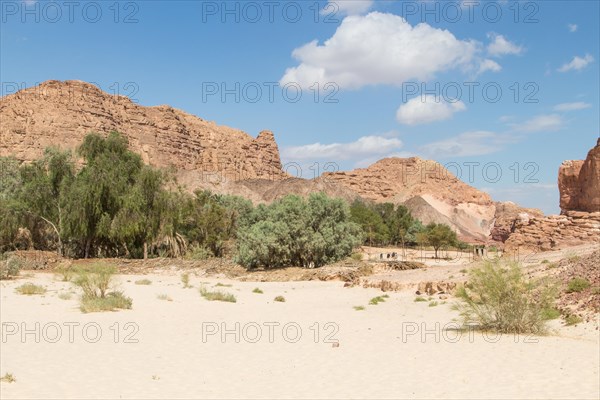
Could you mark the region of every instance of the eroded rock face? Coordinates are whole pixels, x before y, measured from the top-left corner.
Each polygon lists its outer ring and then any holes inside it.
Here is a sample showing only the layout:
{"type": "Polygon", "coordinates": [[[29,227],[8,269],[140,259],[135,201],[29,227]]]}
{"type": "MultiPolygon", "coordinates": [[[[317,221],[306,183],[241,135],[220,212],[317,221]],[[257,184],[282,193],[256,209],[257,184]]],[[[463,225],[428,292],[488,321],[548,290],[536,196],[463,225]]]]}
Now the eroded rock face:
{"type": "Polygon", "coordinates": [[[362,197],[377,202],[390,202],[396,204],[405,204],[415,216],[425,222],[446,223],[453,227],[464,240],[485,242],[489,237],[495,213],[495,205],[488,194],[478,190],[464,183],[435,161],[413,158],[387,158],[379,161],[367,168],[350,171],[324,174],[323,178],[343,185],[357,193],[362,197]]]}
{"type": "Polygon", "coordinates": [[[559,174],[558,181],[560,193],[560,206],[563,213],[567,211],[575,211],[596,212],[600,211],[600,139],[598,139],[597,145],[589,152],[585,160],[569,161],[563,162],[559,169],[559,174]]]}
{"type": "Polygon", "coordinates": [[[192,189],[203,186],[206,181],[254,179],[279,180],[287,177],[282,169],[278,148],[272,132],[264,131],[254,138],[240,130],[218,125],[168,106],[146,107],[135,104],[126,97],[111,95],[102,91],[95,86],[81,81],[48,81],[38,86],[26,89],[0,99],[0,156],[14,155],[20,160],[28,162],[39,158],[47,146],[58,146],[64,149],[75,149],[89,132],[105,134],[116,130],[127,136],[131,149],[141,155],[145,163],[162,168],[173,167],[177,170],[180,181],[192,189]]]}
{"type": "Polygon", "coordinates": [[[495,220],[494,225],[491,231],[491,240],[502,243],[504,243],[515,230],[517,227],[529,223],[530,218],[542,218],[544,215],[542,211],[537,209],[524,208],[512,202],[497,202],[496,205],[495,220]]]}

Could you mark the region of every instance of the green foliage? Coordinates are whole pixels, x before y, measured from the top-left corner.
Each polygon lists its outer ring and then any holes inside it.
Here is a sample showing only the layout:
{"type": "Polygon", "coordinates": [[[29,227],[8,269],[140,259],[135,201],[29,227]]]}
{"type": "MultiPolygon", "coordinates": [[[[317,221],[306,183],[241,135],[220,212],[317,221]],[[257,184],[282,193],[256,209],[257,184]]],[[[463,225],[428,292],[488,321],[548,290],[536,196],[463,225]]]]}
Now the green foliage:
{"type": "Polygon", "coordinates": [[[358,311],[362,311],[366,309],[365,308],[364,306],[354,306],[354,308],[353,306],[354,310],[358,311]]]}
{"type": "Polygon", "coordinates": [[[439,306],[437,305],[440,304],[436,301],[433,301],[429,302],[428,306],[431,307],[439,306]]]}
{"type": "Polygon", "coordinates": [[[181,279],[183,286],[183,288],[188,288],[192,287],[189,285],[190,280],[190,276],[189,273],[184,273],[181,275],[181,279]]]}
{"type": "Polygon", "coordinates": [[[265,293],[261,290],[262,289],[256,288],[254,289],[253,289],[252,293],[261,294],[265,293]]]}
{"type": "Polygon", "coordinates": [[[457,245],[459,241],[458,241],[456,233],[448,225],[432,223],[426,226],[424,230],[417,235],[417,240],[419,244],[427,246],[428,245],[433,247],[435,252],[435,258],[438,259],[438,250],[444,247],[457,245]]]}
{"type": "Polygon", "coordinates": [[[276,296],[274,299],[275,302],[286,302],[286,299],[282,296],[276,296]]]}
{"type": "Polygon", "coordinates": [[[93,298],[103,298],[107,296],[113,276],[117,271],[115,267],[110,265],[106,265],[101,263],[94,263],[90,265],[76,268],[76,275],[73,282],[82,289],[84,297],[93,298]]]}
{"type": "Polygon", "coordinates": [[[580,317],[574,314],[571,314],[565,317],[565,322],[567,326],[571,326],[576,325],[584,321],[583,320],[581,317],[580,317]]]}
{"type": "Polygon", "coordinates": [[[11,279],[19,275],[21,269],[23,265],[21,260],[15,257],[0,257],[0,280],[6,280],[11,279]]]}
{"type": "Polygon", "coordinates": [[[119,309],[132,309],[132,299],[126,296],[122,292],[116,291],[107,294],[106,297],[95,297],[83,296],[80,303],[80,310],[85,313],[98,312],[113,311],[119,309]]]}
{"type": "Polygon", "coordinates": [[[427,298],[426,300],[425,298],[421,296],[417,296],[414,300],[414,302],[427,302],[427,298]]]}
{"type": "Polygon", "coordinates": [[[323,193],[311,195],[307,200],[297,196],[287,196],[268,206],[257,207],[252,215],[248,216],[246,224],[240,228],[238,235],[238,248],[237,259],[241,264],[250,268],[258,267],[311,266],[319,267],[328,263],[334,262],[350,255],[352,251],[362,240],[359,226],[350,221],[350,214],[347,204],[338,199],[330,199],[323,193]]]}
{"type": "Polygon", "coordinates": [[[575,277],[575,278],[568,282],[567,289],[567,293],[581,292],[582,291],[590,287],[591,285],[589,281],[584,278],[579,277],[575,277]]]}
{"type": "Polygon", "coordinates": [[[44,287],[40,286],[30,283],[26,283],[14,289],[20,294],[25,295],[41,295],[45,294],[47,290],[44,287]]]}
{"type": "Polygon", "coordinates": [[[459,310],[465,324],[475,323],[482,329],[488,329],[504,333],[531,333],[540,334],[545,332],[545,310],[552,308],[557,292],[556,286],[545,279],[529,280],[524,276],[519,265],[515,263],[505,265],[496,260],[485,262],[482,267],[471,270],[468,284],[458,289],[456,295],[463,302],[456,305],[454,309],[459,310]]]}
{"type": "Polygon", "coordinates": [[[200,291],[201,296],[210,301],[215,301],[230,302],[234,303],[237,301],[235,296],[231,294],[220,291],[209,291],[204,287],[200,287],[199,291],[200,291]]]}
{"type": "Polygon", "coordinates": [[[541,315],[544,320],[551,320],[559,318],[561,314],[560,311],[555,308],[551,307],[552,308],[546,308],[542,310],[541,315]]]}

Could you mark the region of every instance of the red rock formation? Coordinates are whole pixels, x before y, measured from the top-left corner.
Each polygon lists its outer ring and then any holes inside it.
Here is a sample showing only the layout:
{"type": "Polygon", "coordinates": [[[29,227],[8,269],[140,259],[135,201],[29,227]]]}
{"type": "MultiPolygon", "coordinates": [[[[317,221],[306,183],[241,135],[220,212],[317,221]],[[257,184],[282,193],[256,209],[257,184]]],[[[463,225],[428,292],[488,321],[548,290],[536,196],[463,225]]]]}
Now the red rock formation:
{"type": "Polygon", "coordinates": [[[57,146],[67,149],[73,149],[81,143],[84,136],[90,132],[107,133],[111,131],[117,131],[127,135],[131,149],[140,154],[146,163],[159,167],[176,167],[181,182],[191,188],[202,187],[207,179],[218,180],[265,179],[276,180],[288,177],[282,171],[278,148],[271,131],[263,131],[256,139],[239,130],[217,125],[168,106],[146,107],[135,104],[125,97],[111,95],[88,83],[77,81],[48,81],[36,87],[26,89],[0,99],[0,156],[13,155],[23,161],[31,161],[40,157],[47,146],[57,146]]]}
{"type": "Polygon", "coordinates": [[[563,213],[567,211],[575,211],[596,212],[600,211],[600,139],[598,139],[597,145],[589,151],[586,160],[582,161],[567,161],[563,162],[559,170],[558,182],[560,193],[560,206],[563,213]]]}

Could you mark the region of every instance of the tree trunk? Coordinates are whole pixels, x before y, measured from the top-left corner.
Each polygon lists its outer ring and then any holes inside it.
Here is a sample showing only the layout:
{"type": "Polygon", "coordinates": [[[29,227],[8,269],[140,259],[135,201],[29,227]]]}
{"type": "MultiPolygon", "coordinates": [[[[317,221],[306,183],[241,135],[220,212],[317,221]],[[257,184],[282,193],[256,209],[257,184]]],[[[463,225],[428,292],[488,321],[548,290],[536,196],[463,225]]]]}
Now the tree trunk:
{"type": "Polygon", "coordinates": [[[91,238],[86,238],[85,250],[84,254],[84,258],[87,259],[89,258],[89,254],[91,245],[91,238]]]}
{"type": "Polygon", "coordinates": [[[147,242],[144,242],[144,253],[143,257],[145,261],[148,257],[148,249],[147,242]]]}

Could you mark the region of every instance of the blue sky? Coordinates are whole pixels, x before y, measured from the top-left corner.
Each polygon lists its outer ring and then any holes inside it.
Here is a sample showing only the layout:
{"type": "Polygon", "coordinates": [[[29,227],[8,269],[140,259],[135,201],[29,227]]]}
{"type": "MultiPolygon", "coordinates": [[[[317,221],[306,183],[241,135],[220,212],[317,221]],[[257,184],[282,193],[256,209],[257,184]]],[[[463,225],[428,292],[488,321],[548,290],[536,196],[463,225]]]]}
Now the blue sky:
{"type": "Polygon", "coordinates": [[[557,169],[564,159],[583,159],[600,133],[599,110],[599,28],[600,10],[598,1],[369,1],[215,1],[59,1],[0,1],[0,65],[2,96],[49,79],[95,81],[106,92],[128,95],[143,105],[168,104],[217,123],[239,128],[254,136],[266,128],[275,132],[284,163],[303,165],[304,177],[311,177],[318,170],[362,167],[387,156],[418,156],[439,161],[470,184],[489,192],[496,200],[510,200],[551,213],[558,213],[557,169]]]}

